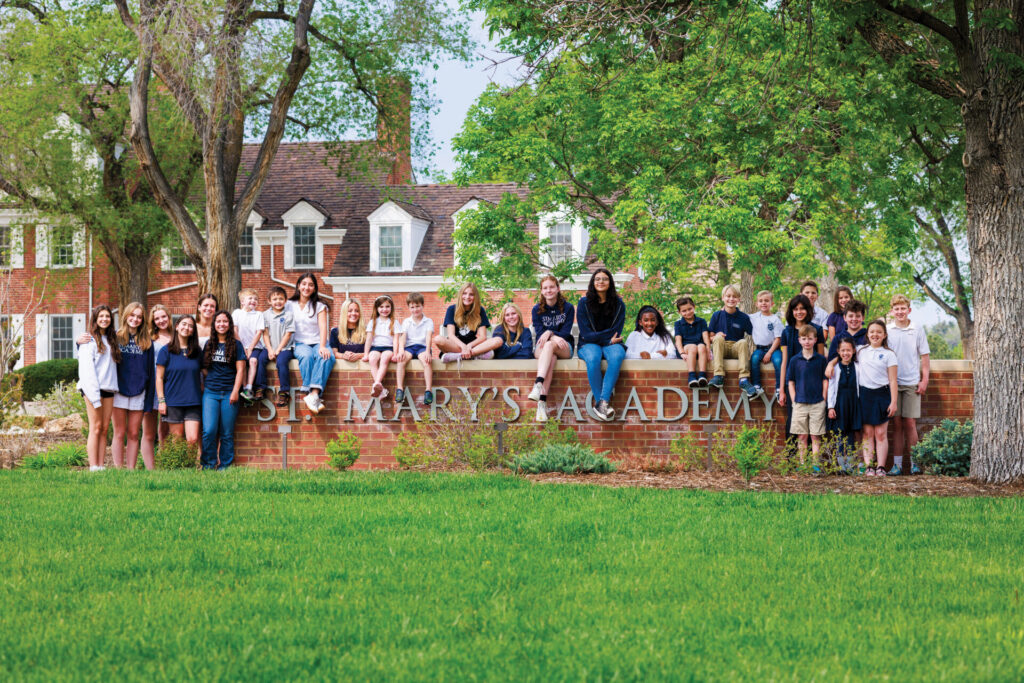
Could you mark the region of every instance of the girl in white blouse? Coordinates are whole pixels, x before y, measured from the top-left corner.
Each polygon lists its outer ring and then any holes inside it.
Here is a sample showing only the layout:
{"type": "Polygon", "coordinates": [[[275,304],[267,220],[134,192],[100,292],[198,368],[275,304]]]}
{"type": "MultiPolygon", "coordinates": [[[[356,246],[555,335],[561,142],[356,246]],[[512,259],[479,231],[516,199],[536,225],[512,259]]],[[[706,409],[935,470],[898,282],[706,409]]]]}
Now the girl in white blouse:
{"type": "Polygon", "coordinates": [[[318,281],[314,273],[304,273],[298,277],[295,291],[287,304],[294,318],[294,357],[298,361],[302,385],[300,391],[307,393],[303,400],[312,413],[317,414],[324,408],[322,395],[335,361],[335,356],[329,345],[329,310],[327,305],[320,300],[318,281]]]}

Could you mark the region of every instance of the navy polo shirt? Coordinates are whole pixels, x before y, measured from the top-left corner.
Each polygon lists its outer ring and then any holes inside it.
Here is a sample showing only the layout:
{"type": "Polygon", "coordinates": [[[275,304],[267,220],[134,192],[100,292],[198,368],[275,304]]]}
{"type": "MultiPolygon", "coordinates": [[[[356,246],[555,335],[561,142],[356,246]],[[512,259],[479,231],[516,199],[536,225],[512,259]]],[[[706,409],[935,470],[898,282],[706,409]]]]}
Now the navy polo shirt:
{"type": "Polygon", "coordinates": [[[688,323],[685,319],[681,319],[676,322],[674,326],[674,335],[680,337],[684,346],[692,344],[700,345],[704,343],[703,338],[703,333],[709,330],[706,321],[699,316],[695,316],[692,323],[688,323]]]}
{"type": "Polygon", "coordinates": [[[795,383],[796,392],[794,401],[798,403],[815,404],[824,401],[823,384],[827,362],[823,355],[815,353],[809,359],[805,357],[801,348],[800,353],[790,360],[787,369],[787,384],[790,380],[795,383]]]}
{"type": "Polygon", "coordinates": [[[720,332],[725,334],[726,341],[736,342],[742,340],[745,334],[752,334],[752,324],[748,315],[737,309],[734,313],[729,313],[724,309],[720,309],[713,314],[709,326],[709,332],[713,335],[720,332]]]}
{"type": "Polygon", "coordinates": [[[176,407],[184,407],[197,406],[202,403],[201,392],[201,353],[190,359],[180,353],[171,355],[168,344],[160,349],[157,355],[157,364],[165,367],[164,382],[164,397],[167,406],[176,407]]]}
{"type": "Polygon", "coordinates": [[[830,344],[826,360],[830,361],[838,356],[838,346],[840,341],[845,338],[853,339],[856,348],[857,347],[868,344],[867,337],[867,327],[863,326],[855,333],[851,333],[845,328],[841,331],[838,330],[836,335],[830,344]]]}

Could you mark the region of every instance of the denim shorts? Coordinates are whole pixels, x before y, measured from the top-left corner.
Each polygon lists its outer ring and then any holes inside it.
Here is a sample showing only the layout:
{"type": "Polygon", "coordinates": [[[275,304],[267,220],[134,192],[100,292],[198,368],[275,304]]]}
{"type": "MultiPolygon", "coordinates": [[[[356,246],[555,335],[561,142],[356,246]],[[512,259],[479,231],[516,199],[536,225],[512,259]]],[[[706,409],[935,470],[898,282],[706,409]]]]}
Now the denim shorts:
{"type": "Polygon", "coordinates": [[[162,421],[171,424],[180,424],[187,421],[201,422],[202,416],[202,410],[201,405],[196,405],[192,406],[166,406],[166,415],[162,417],[162,421]]]}

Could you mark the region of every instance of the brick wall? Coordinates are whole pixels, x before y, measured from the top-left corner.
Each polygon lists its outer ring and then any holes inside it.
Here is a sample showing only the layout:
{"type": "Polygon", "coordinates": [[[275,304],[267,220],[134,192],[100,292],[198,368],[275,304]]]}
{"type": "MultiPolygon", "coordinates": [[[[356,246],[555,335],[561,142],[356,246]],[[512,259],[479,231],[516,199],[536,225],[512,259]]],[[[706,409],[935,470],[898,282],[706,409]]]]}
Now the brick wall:
{"type": "MultiPolygon", "coordinates": [[[[729,361],[726,393],[730,405],[718,404],[718,391],[710,389],[697,390],[701,405],[694,420],[693,391],[686,387],[687,374],[677,361],[627,361],[623,367],[612,404],[619,416],[613,423],[602,423],[584,414],[579,422],[569,407],[562,414],[563,423],[575,427],[582,441],[600,450],[626,454],[665,455],[675,436],[690,431],[702,445],[746,424],[761,424],[766,414],[766,403],[760,398],[748,402],[739,397],[735,361],[729,361]],[[658,420],[658,387],[676,387],[688,397],[685,417],[673,421],[683,404],[677,393],[663,388],[662,414],[665,420],[658,420]],[[642,421],[637,406],[641,406],[649,421],[642,421]],[[629,402],[631,409],[624,421],[621,415],[629,402]],[[735,420],[728,417],[728,409],[737,410],[735,420]],[[748,405],[752,421],[745,420],[748,405]]],[[[237,423],[237,464],[266,468],[281,467],[281,426],[291,426],[287,447],[289,467],[308,468],[321,466],[325,461],[325,443],[342,431],[352,431],[362,439],[362,454],[355,468],[387,468],[396,464],[392,454],[398,434],[418,428],[407,409],[397,421],[393,420],[396,409],[392,396],[379,403],[386,421],[375,419],[376,405],[370,405],[370,377],[365,365],[337,362],[325,394],[326,409],[312,418],[301,401],[294,402],[292,411],[281,409],[275,417],[269,405],[243,410],[237,423]],[[350,389],[369,412],[365,422],[354,408],[348,416],[350,389]]],[[[519,389],[506,394],[521,412],[516,422],[533,422],[536,404],[525,399],[537,370],[533,361],[474,361],[463,363],[461,370],[434,362],[434,386],[449,389],[453,412],[466,418],[468,407],[461,387],[475,398],[488,386],[498,389],[480,403],[479,412],[490,423],[516,412],[503,398],[508,387],[519,389]]],[[[933,361],[931,379],[923,404],[922,431],[945,418],[968,419],[973,415],[973,364],[969,361],[933,361]]],[[[584,364],[576,358],[559,362],[548,403],[557,410],[571,388],[582,414],[588,389],[584,364]]],[[[418,362],[412,362],[406,379],[418,402],[424,386],[418,362]]],[[[772,404],[770,414],[781,436],[785,421],[784,410],[772,404]]],[[[771,369],[765,371],[764,385],[774,386],[771,369]]],[[[389,373],[385,383],[393,393],[393,373],[389,373]]],[[[418,404],[422,416],[431,411],[418,404]]],[[[297,371],[293,369],[293,385],[297,386],[297,371]]]]}

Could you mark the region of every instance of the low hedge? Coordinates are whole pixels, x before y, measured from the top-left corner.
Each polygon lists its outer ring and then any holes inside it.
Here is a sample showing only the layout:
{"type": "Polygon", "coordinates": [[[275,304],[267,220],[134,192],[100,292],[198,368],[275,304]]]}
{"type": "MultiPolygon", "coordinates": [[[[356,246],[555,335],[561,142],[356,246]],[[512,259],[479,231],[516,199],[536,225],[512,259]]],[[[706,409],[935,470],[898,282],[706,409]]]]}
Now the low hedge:
{"type": "Polygon", "coordinates": [[[57,359],[29,365],[16,372],[24,376],[24,382],[22,388],[22,396],[27,400],[32,400],[36,395],[48,395],[59,382],[68,382],[74,385],[78,379],[78,363],[76,359],[57,359]]]}

